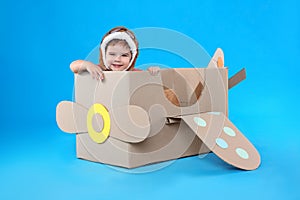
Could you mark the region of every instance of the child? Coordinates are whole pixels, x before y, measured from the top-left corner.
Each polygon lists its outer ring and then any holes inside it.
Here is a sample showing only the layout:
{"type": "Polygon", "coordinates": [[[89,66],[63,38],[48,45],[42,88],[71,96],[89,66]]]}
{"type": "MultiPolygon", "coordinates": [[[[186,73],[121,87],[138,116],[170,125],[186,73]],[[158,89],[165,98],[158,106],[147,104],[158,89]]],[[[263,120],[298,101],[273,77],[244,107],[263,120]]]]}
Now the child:
{"type": "MultiPolygon", "coordinates": [[[[70,65],[71,70],[75,73],[79,73],[83,71],[88,71],[91,75],[94,78],[102,80],[104,79],[104,75],[103,71],[142,71],[133,67],[139,52],[138,51],[138,42],[133,32],[124,27],[115,27],[105,34],[101,42],[100,47],[100,54],[99,65],[96,65],[88,61],[80,60],[73,61],[70,65]]],[[[158,73],[160,68],[158,67],[149,67],[148,70],[153,76],[158,73]]]]}
{"type": "MultiPolygon", "coordinates": [[[[70,65],[71,70],[75,73],[79,73],[83,71],[87,71],[91,74],[93,78],[102,80],[104,79],[104,75],[103,71],[142,71],[133,67],[139,52],[138,51],[138,42],[133,32],[124,27],[117,27],[112,29],[104,35],[100,45],[100,54],[99,65],[96,65],[88,61],[80,60],[73,61],[70,65]]],[[[176,106],[180,106],[179,101],[174,92],[170,89],[165,89],[164,91],[167,98],[176,106]]],[[[153,67],[149,67],[148,70],[150,74],[155,75],[159,72],[160,68],[155,66],[153,67]]]]}

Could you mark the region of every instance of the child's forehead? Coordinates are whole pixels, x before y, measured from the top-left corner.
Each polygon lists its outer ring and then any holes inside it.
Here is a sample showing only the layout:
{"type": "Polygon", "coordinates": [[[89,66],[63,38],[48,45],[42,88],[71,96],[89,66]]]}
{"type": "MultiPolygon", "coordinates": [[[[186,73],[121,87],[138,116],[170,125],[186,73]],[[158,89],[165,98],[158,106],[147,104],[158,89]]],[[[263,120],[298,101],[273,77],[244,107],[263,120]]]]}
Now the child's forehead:
{"type": "Polygon", "coordinates": [[[127,51],[131,49],[126,45],[120,44],[121,43],[117,43],[115,44],[111,44],[107,46],[107,50],[110,51],[112,50],[117,51],[115,50],[123,51],[127,51]]]}

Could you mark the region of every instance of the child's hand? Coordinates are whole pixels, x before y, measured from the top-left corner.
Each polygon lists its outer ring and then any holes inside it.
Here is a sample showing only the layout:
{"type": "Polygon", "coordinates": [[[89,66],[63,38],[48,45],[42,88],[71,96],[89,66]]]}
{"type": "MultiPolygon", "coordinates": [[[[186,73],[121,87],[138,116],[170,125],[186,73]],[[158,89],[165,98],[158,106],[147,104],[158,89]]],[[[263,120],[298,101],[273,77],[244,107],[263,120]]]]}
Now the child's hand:
{"type": "Polygon", "coordinates": [[[93,79],[102,80],[104,79],[104,74],[102,70],[99,66],[96,65],[91,62],[83,60],[75,60],[77,61],[73,61],[70,65],[70,69],[75,73],[80,73],[84,71],[88,71],[92,77],[93,79]]]}
{"type": "Polygon", "coordinates": [[[151,67],[150,67],[147,69],[151,75],[157,75],[159,73],[160,69],[161,68],[157,66],[153,66],[151,67]]]}
{"type": "Polygon", "coordinates": [[[104,74],[101,68],[98,66],[92,63],[89,63],[86,67],[86,69],[91,75],[93,79],[102,80],[104,79],[104,74]]]}

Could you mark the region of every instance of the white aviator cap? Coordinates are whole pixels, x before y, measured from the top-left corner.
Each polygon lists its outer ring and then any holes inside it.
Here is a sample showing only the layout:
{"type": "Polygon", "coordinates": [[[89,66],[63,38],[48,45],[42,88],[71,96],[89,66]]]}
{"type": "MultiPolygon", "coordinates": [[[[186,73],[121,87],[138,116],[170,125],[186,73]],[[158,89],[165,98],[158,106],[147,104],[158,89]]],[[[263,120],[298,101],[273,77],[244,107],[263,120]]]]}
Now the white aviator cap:
{"type": "Polygon", "coordinates": [[[129,47],[132,54],[132,56],[130,62],[128,66],[125,70],[126,70],[130,67],[132,63],[135,59],[137,52],[137,47],[135,43],[131,37],[125,32],[114,32],[106,36],[102,42],[100,47],[102,52],[102,56],[103,62],[106,68],[109,69],[109,67],[107,64],[105,54],[106,56],[106,54],[105,50],[107,45],[110,41],[114,39],[118,39],[126,41],[129,47]]]}

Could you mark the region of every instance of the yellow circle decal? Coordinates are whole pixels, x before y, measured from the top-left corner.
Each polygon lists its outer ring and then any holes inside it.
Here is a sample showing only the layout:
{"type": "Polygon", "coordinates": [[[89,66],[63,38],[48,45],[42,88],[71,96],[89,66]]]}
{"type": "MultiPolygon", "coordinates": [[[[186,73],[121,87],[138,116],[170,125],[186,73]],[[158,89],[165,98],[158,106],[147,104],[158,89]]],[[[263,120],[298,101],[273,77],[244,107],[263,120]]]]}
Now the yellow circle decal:
{"type": "Polygon", "coordinates": [[[110,117],[108,112],[106,108],[101,104],[93,104],[90,108],[87,115],[87,126],[89,135],[93,141],[94,141],[97,143],[102,143],[108,138],[110,130],[110,117]],[[101,131],[99,132],[95,131],[92,124],[92,121],[94,114],[99,114],[102,116],[103,122],[103,127],[101,131]]]}

